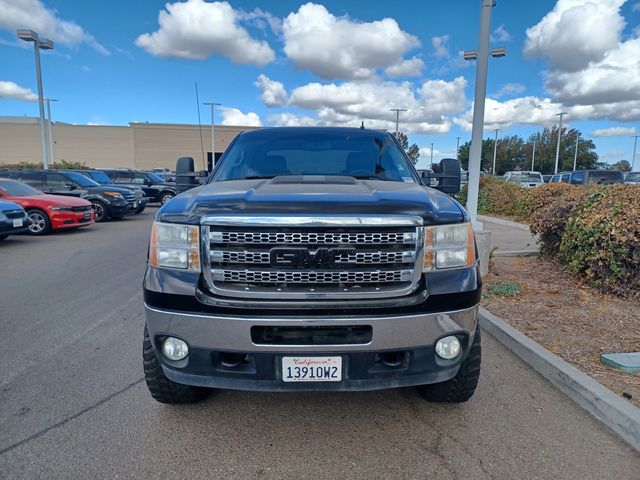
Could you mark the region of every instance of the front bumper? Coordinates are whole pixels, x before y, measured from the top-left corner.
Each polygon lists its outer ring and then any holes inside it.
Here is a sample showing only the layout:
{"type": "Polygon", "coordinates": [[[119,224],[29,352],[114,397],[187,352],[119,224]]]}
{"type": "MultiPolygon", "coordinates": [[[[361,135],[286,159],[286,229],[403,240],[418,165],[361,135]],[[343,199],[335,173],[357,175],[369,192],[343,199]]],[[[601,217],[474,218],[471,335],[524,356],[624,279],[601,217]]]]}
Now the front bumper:
{"type": "Polygon", "coordinates": [[[6,235],[22,233],[28,231],[28,229],[30,222],[28,215],[24,214],[26,215],[21,219],[15,219],[16,220],[22,220],[22,226],[14,226],[14,219],[8,219],[4,219],[0,220],[0,235],[6,235]]]}
{"type": "Polygon", "coordinates": [[[176,382],[193,385],[229,389],[277,391],[294,390],[370,390],[431,383],[445,381],[455,376],[471,345],[477,324],[478,306],[450,312],[397,315],[290,316],[274,317],[217,315],[179,312],[145,305],[146,321],[150,338],[167,377],[176,382]],[[370,327],[371,337],[364,343],[306,344],[302,345],[261,343],[252,336],[252,328],[275,327],[370,327]],[[281,379],[281,358],[290,355],[305,356],[338,355],[342,357],[343,369],[341,382],[284,383],[281,379]],[[168,335],[181,338],[189,344],[191,354],[184,360],[172,363],[161,355],[161,340],[168,335]],[[438,358],[434,352],[435,341],[446,335],[457,335],[461,340],[464,349],[458,358],[448,361],[438,358]],[[224,366],[221,360],[226,353],[244,354],[246,361],[233,367],[224,366]],[[403,360],[399,365],[391,366],[381,363],[381,356],[389,352],[397,352],[403,360]]]}
{"type": "Polygon", "coordinates": [[[113,218],[120,218],[126,216],[135,214],[135,210],[138,209],[133,207],[133,203],[130,203],[124,200],[116,202],[111,202],[108,206],[109,216],[113,218]]]}
{"type": "Polygon", "coordinates": [[[68,228],[72,228],[89,225],[94,223],[94,212],[91,210],[84,212],[51,211],[50,214],[52,229],[56,230],[68,228]]]}

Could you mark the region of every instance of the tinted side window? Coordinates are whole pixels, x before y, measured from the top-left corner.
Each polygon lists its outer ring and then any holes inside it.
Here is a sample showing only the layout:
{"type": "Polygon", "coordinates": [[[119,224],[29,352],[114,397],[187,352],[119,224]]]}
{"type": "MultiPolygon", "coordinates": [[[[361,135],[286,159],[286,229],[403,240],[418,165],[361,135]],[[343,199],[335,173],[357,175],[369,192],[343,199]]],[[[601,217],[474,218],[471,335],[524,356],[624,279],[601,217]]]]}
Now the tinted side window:
{"type": "Polygon", "coordinates": [[[115,183],[131,183],[131,176],[129,172],[123,171],[112,171],[114,172],[109,172],[110,175],[113,179],[115,183]]]}
{"type": "Polygon", "coordinates": [[[576,172],[571,174],[570,184],[583,184],[585,179],[585,172],[576,172]]]}
{"type": "Polygon", "coordinates": [[[73,184],[73,182],[61,174],[57,173],[47,173],[46,186],[56,188],[67,188],[67,184],[73,184]]]}
{"type": "Polygon", "coordinates": [[[133,175],[133,183],[137,184],[142,185],[145,183],[146,177],[147,179],[146,174],[145,174],[141,172],[134,172],[133,175]]]}
{"type": "Polygon", "coordinates": [[[38,172],[24,172],[14,177],[20,181],[36,188],[42,188],[44,184],[44,173],[38,172]]]}
{"type": "Polygon", "coordinates": [[[564,183],[568,183],[570,178],[571,174],[563,174],[561,177],[561,182],[564,183]]]}

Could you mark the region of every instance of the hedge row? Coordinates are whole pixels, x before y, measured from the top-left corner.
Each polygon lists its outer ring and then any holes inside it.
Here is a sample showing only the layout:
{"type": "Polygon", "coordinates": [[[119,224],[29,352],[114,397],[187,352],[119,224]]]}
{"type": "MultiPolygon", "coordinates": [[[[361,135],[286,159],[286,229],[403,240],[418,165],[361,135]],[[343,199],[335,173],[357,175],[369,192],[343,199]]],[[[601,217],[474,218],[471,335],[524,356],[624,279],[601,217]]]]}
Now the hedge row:
{"type": "MultiPolygon", "coordinates": [[[[54,162],[48,166],[53,169],[61,169],[84,170],[91,169],[85,162],[69,161],[65,160],[54,162]]],[[[43,169],[43,162],[29,162],[7,163],[0,163],[0,169],[43,169]]]]}
{"type": "Polygon", "coordinates": [[[541,253],[557,258],[572,271],[579,274],[601,290],[621,296],[640,297],[640,185],[576,186],[559,183],[549,184],[533,189],[524,189],[516,185],[491,178],[483,178],[481,182],[478,207],[480,213],[508,216],[528,223],[532,232],[538,236],[541,253]]]}

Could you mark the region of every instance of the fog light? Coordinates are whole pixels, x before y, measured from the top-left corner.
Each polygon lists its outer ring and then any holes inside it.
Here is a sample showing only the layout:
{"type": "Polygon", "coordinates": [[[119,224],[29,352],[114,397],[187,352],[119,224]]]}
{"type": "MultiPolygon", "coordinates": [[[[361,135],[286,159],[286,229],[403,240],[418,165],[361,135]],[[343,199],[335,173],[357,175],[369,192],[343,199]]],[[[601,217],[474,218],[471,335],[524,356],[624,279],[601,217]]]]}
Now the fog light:
{"type": "Polygon", "coordinates": [[[182,340],[177,338],[171,337],[167,337],[163,343],[163,347],[162,347],[164,356],[170,360],[174,361],[178,361],[184,359],[189,353],[187,344],[182,340]]]}
{"type": "Polygon", "coordinates": [[[459,355],[461,349],[461,345],[459,339],[454,336],[448,336],[441,339],[436,343],[435,350],[437,355],[442,358],[448,360],[453,359],[459,355]]]}

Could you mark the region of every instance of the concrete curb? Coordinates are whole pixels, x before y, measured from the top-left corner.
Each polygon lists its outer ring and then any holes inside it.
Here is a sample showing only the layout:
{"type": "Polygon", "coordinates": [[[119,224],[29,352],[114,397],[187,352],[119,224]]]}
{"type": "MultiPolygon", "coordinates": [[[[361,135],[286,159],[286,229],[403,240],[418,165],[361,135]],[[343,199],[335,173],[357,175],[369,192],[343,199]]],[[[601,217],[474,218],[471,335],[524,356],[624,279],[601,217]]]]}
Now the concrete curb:
{"type": "Polygon", "coordinates": [[[497,249],[492,252],[492,257],[510,257],[533,256],[537,256],[539,253],[537,249],[530,249],[508,250],[503,250],[497,249]]]}
{"type": "Polygon", "coordinates": [[[529,228],[528,225],[512,221],[494,217],[485,215],[477,215],[479,221],[488,222],[519,229],[529,232],[529,228]]]}
{"type": "Polygon", "coordinates": [[[544,348],[496,316],[481,307],[479,317],[481,327],[510,349],[517,355],[593,416],[605,424],[636,450],[640,452],[640,410],[619,397],[599,383],[579,370],[544,348]]]}

